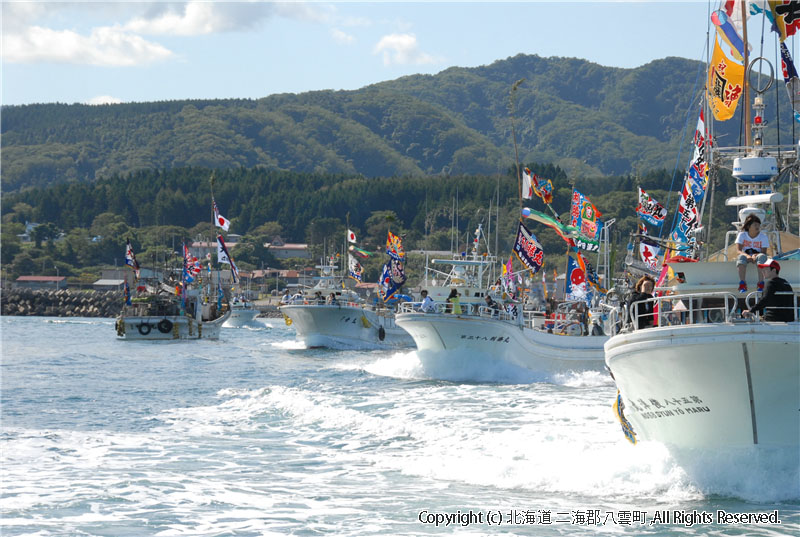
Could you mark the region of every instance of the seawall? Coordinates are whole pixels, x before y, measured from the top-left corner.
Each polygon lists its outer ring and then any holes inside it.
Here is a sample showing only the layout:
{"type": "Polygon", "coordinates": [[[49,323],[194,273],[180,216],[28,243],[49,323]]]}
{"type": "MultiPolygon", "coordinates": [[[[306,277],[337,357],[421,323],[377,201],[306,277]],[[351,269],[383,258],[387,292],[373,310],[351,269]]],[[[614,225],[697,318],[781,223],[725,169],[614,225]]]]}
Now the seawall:
{"type": "Polygon", "coordinates": [[[118,291],[92,291],[9,289],[4,289],[0,298],[0,313],[5,316],[43,316],[66,317],[116,317],[120,312],[123,301],[122,293],[118,291]]]}

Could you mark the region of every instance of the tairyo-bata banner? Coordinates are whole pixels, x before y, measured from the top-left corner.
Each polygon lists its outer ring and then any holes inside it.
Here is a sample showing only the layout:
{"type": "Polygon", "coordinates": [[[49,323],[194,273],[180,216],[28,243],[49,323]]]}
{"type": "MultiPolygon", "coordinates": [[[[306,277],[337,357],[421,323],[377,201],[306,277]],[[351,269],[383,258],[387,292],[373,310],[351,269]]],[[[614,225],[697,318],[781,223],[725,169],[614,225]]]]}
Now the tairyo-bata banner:
{"type": "Polygon", "coordinates": [[[531,233],[520,221],[518,231],[513,250],[518,259],[534,274],[540,270],[542,266],[544,253],[542,248],[534,234],[531,233]]]}

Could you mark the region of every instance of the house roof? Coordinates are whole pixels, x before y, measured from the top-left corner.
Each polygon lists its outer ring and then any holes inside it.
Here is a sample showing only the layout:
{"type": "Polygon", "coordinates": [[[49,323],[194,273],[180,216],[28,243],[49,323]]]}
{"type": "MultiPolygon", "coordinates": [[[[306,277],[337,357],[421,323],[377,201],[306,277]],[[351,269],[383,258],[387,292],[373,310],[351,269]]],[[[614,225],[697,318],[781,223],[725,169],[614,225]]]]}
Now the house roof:
{"type": "Polygon", "coordinates": [[[287,243],[278,245],[278,244],[269,243],[265,243],[264,247],[279,250],[304,250],[308,248],[308,244],[296,243],[287,243]]]}
{"type": "Polygon", "coordinates": [[[95,286],[118,286],[123,284],[126,280],[110,279],[99,279],[92,284],[95,286]]]}
{"type": "Polygon", "coordinates": [[[16,281],[19,282],[63,282],[67,278],[60,276],[19,276],[16,281]]]}

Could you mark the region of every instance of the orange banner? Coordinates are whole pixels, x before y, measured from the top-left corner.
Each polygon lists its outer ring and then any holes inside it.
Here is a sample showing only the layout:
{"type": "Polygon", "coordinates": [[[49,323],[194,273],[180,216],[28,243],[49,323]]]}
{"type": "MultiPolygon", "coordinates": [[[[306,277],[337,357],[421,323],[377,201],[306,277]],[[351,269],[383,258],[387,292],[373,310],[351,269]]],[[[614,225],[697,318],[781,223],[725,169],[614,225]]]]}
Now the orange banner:
{"type": "Polygon", "coordinates": [[[725,50],[728,46],[722,46],[719,36],[716,36],[715,43],[708,80],[709,104],[714,117],[719,121],[729,120],[733,116],[743,89],[744,75],[744,66],[732,58],[725,50]]]}

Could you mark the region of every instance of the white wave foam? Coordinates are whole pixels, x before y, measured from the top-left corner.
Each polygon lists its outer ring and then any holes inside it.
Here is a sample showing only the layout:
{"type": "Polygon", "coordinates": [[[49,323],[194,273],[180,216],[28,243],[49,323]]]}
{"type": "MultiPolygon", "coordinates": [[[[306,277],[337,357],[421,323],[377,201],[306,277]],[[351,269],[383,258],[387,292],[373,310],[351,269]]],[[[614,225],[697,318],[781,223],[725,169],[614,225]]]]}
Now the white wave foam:
{"type": "Polygon", "coordinates": [[[581,372],[572,372],[555,374],[551,379],[553,383],[571,387],[588,387],[615,386],[614,381],[607,372],[591,371],[583,371],[581,372]]]}
{"type": "Polygon", "coordinates": [[[279,341],[269,342],[269,345],[273,347],[278,349],[289,350],[298,350],[307,349],[304,343],[292,339],[292,340],[279,341]]]}

